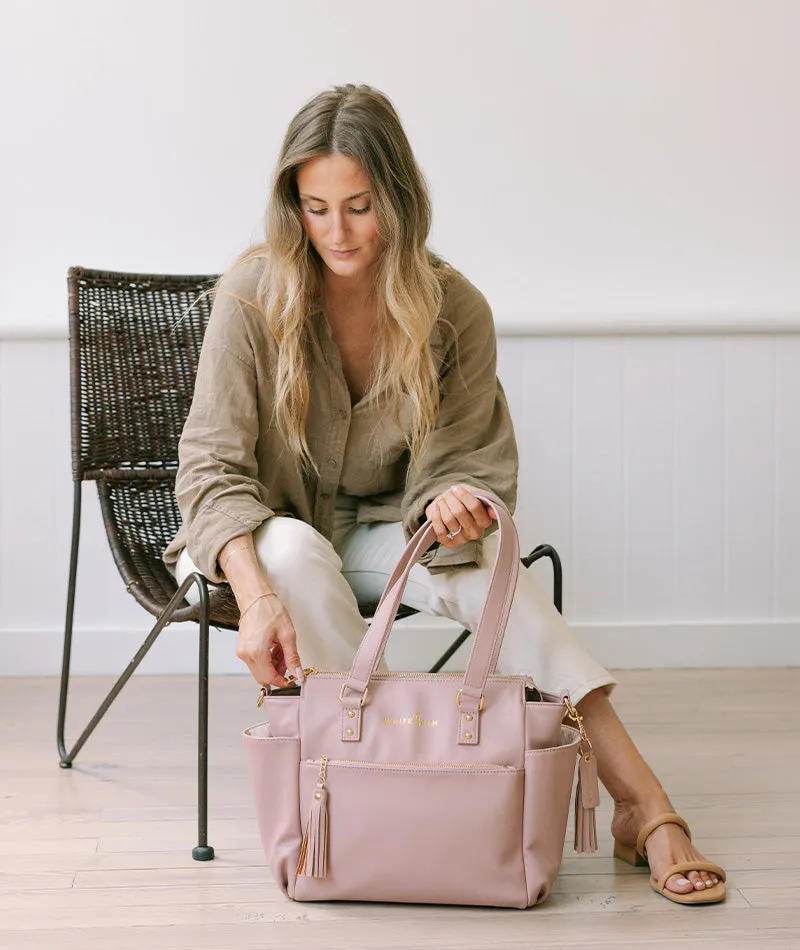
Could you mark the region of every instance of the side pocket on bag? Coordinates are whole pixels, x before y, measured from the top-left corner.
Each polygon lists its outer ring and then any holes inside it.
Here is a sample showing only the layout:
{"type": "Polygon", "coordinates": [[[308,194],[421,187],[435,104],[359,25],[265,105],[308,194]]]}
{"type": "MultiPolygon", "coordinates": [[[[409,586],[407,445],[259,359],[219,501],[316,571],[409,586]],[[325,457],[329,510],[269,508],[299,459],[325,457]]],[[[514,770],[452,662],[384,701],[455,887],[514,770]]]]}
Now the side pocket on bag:
{"type": "Polygon", "coordinates": [[[548,699],[537,702],[526,702],[525,707],[526,729],[526,750],[534,750],[552,748],[558,745],[562,721],[566,711],[564,705],[559,700],[552,701],[548,699]]]}
{"type": "Polygon", "coordinates": [[[299,737],[299,696],[270,696],[262,710],[268,717],[269,727],[269,735],[277,737],[299,737]]]}
{"type": "Polygon", "coordinates": [[[300,741],[298,737],[271,737],[269,723],[263,723],[243,731],[243,738],[262,846],[276,882],[284,893],[293,898],[297,864],[301,841],[301,833],[298,806],[300,741]]]}
{"type": "Polygon", "coordinates": [[[559,745],[551,748],[527,751],[525,757],[523,838],[523,853],[529,906],[540,903],[548,896],[559,872],[563,854],[566,829],[571,803],[571,790],[575,772],[578,738],[577,730],[562,726],[559,745]]]}

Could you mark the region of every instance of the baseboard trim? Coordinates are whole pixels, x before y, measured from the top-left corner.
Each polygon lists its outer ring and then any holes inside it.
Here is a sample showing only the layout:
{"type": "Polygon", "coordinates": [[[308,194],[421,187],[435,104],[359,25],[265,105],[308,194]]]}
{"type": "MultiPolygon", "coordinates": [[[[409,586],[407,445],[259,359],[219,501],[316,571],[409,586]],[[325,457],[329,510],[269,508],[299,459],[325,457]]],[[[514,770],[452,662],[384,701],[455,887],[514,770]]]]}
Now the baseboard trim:
{"type": "MultiPolygon", "coordinates": [[[[574,630],[589,652],[602,664],[613,669],[782,667],[800,666],[800,620],[733,622],[718,621],[662,624],[572,624],[574,630]]],[[[114,630],[83,629],[74,631],[71,672],[81,675],[107,675],[121,672],[139,647],[147,630],[118,629],[114,630]]],[[[0,629],[0,676],[57,675],[60,671],[63,643],[61,630],[16,631],[0,629]]],[[[457,625],[435,618],[416,618],[400,621],[387,650],[387,659],[392,669],[424,669],[433,664],[460,631],[457,625]]],[[[166,627],[139,669],[142,674],[190,674],[197,670],[197,627],[189,623],[166,627]]],[[[211,636],[210,669],[215,674],[247,674],[247,668],[235,656],[236,632],[214,629],[211,636]]],[[[471,641],[466,642],[445,668],[463,669],[471,641]]]]}

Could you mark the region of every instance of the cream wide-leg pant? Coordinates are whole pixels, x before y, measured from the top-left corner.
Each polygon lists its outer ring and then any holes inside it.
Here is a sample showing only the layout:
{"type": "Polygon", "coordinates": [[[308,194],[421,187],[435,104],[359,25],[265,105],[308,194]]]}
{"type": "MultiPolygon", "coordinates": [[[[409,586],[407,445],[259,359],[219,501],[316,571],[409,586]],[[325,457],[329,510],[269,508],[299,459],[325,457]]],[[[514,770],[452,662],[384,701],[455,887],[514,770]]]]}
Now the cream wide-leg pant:
{"type": "MultiPolygon", "coordinates": [[[[311,526],[296,518],[270,517],[253,534],[256,551],[272,585],[290,615],[297,635],[298,652],[304,665],[323,670],[347,670],[368,626],[359,613],[358,603],[377,602],[406,545],[401,523],[356,523],[356,498],[341,494],[337,498],[332,544],[311,526]]],[[[573,704],[598,687],[613,688],[614,678],[587,654],[530,571],[521,568],[496,672],[530,674],[541,691],[557,695],[568,694],[573,704]]],[[[423,565],[414,564],[401,602],[426,614],[450,618],[474,632],[483,607],[499,539],[496,532],[484,538],[482,564],[455,568],[432,575],[423,565]]],[[[173,571],[179,584],[196,568],[184,548],[173,571]]],[[[198,599],[193,586],[188,596],[191,601],[198,599]]]]}

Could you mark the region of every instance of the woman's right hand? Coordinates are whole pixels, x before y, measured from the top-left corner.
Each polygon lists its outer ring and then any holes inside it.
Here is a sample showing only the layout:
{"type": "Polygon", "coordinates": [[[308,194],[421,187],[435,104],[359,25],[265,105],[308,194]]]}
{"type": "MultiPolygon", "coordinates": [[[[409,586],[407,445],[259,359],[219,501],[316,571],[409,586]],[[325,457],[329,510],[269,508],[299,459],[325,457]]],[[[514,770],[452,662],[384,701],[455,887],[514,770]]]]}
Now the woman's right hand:
{"type": "Polygon", "coordinates": [[[288,613],[278,596],[262,596],[242,610],[236,653],[237,657],[246,663],[257,682],[262,685],[286,686],[286,670],[298,678],[298,670],[302,671],[302,664],[297,652],[296,633],[288,613]]]}
{"type": "Polygon", "coordinates": [[[248,666],[259,685],[285,686],[287,670],[302,681],[302,665],[297,652],[296,633],[289,614],[275,592],[256,554],[252,533],[234,538],[223,547],[218,556],[219,567],[230,584],[240,610],[239,634],[236,653],[248,666]]]}

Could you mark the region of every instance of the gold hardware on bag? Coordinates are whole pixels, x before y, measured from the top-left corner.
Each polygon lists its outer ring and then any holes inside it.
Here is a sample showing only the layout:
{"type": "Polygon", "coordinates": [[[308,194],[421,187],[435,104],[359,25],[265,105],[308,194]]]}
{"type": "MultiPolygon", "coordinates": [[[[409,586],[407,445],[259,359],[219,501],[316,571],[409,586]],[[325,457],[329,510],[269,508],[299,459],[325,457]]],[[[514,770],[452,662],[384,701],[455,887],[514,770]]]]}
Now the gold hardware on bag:
{"type": "MultiPolygon", "coordinates": [[[[265,698],[273,693],[278,693],[285,689],[294,687],[297,681],[295,677],[287,672],[285,675],[286,682],[286,686],[262,686],[259,692],[256,705],[259,709],[263,703],[265,698]]],[[[303,669],[304,676],[309,676],[317,673],[316,668],[310,667],[303,669]]]]}
{"type": "Polygon", "coordinates": [[[575,722],[580,734],[579,752],[582,758],[588,761],[593,751],[592,745],[585,730],[583,723],[583,718],[578,712],[567,696],[564,701],[570,719],[575,722]]]}
{"type": "MultiPolygon", "coordinates": [[[[460,707],[461,704],[460,701],[463,690],[459,689],[457,694],[456,705],[460,707]]],[[[484,707],[484,700],[485,698],[483,694],[481,694],[479,705],[479,711],[482,711],[484,707]]]]}
{"type": "MultiPolygon", "coordinates": [[[[348,685],[344,682],[340,691],[339,697],[339,701],[342,702],[344,701],[344,692],[348,685]]],[[[363,695],[360,702],[360,706],[364,707],[366,699],[368,692],[368,687],[365,688],[363,695]]]]}

